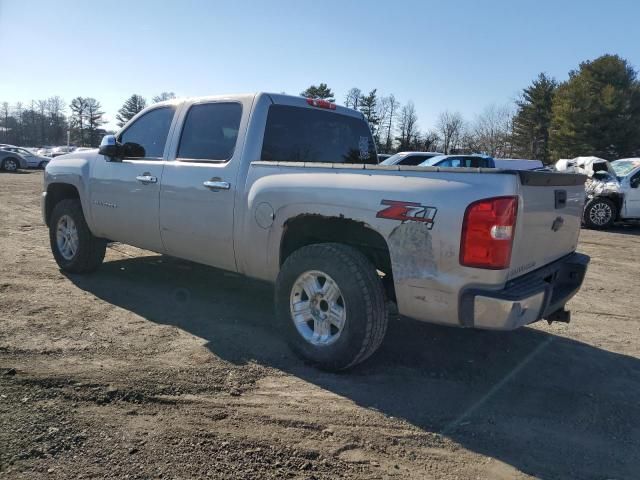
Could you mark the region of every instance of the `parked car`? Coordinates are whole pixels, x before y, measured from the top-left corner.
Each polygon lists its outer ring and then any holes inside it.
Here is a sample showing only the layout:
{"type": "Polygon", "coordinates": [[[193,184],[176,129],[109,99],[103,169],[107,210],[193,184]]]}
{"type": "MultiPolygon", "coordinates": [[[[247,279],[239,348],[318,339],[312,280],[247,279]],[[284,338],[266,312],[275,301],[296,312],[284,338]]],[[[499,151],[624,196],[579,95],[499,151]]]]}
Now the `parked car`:
{"type": "Polygon", "coordinates": [[[615,222],[624,221],[640,221],[640,158],[620,159],[612,162],[596,157],[577,157],[573,159],[561,159],[554,165],[558,171],[579,173],[587,176],[585,187],[586,202],[583,214],[583,223],[587,228],[602,229],[610,228],[615,222]]]}
{"type": "Polygon", "coordinates": [[[15,172],[21,169],[26,169],[28,166],[26,159],[16,152],[0,149],[0,170],[11,172],[15,172]]]}
{"type": "Polygon", "coordinates": [[[630,158],[617,160],[609,163],[615,175],[613,177],[607,169],[594,172],[593,179],[587,182],[587,201],[585,206],[583,222],[587,227],[604,229],[612,226],[617,221],[640,221],[640,158],[630,158]]]}
{"type": "Polygon", "coordinates": [[[46,168],[42,204],[53,256],[62,270],[75,273],[93,272],[103,262],[107,240],[117,241],[275,283],[275,300],[278,323],[296,354],[329,371],[346,369],[365,360],[379,347],[387,331],[387,301],[394,301],[400,314],[423,321],[479,329],[511,330],[539,320],[569,321],[564,305],[579,290],[590,258],[576,253],[584,195],[584,176],[546,172],[473,170],[441,171],[436,168],[389,167],[377,164],[375,144],[363,114],[322,100],[261,93],[180,100],[153,104],[131,119],[118,134],[105,136],[99,150],[75,152],[50,162],[46,168]]]}
{"type": "Polygon", "coordinates": [[[382,163],[385,160],[392,156],[391,154],[377,154],[378,163],[382,163]]]}
{"type": "Polygon", "coordinates": [[[10,146],[8,147],[0,147],[2,150],[14,152],[20,155],[26,160],[28,168],[39,168],[43,169],[51,159],[50,157],[42,156],[35,154],[30,151],[26,149],[21,147],[10,146]]]}
{"type": "Polygon", "coordinates": [[[412,166],[416,166],[429,159],[443,154],[436,152],[399,152],[393,155],[381,162],[382,165],[395,165],[412,166]]]}
{"type": "Polygon", "coordinates": [[[512,159],[495,159],[491,156],[476,154],[471,155],[444,155],[433,157],[419,165],[422,166],[429,166],[450,167],[457,168],[461,167],[478,168],[494,168],[518,170],[533,170],[543,168],[543,163],[538,160],[512,159]]]}
{"type": "Polygon", "coordinates": [[[55,147],[51,150],[50,155],[53,158],[70,153],[74,151],[76,147],[72,146],[58,146],[60,147],[55,147]]]}
{"type": "Polygon", "coordinates": [[[45,146],[40,148],[36,151],[36,153],[37,155],[42,156],[51,157],[51,153],[54,147],[50,146],[45,146]]]}

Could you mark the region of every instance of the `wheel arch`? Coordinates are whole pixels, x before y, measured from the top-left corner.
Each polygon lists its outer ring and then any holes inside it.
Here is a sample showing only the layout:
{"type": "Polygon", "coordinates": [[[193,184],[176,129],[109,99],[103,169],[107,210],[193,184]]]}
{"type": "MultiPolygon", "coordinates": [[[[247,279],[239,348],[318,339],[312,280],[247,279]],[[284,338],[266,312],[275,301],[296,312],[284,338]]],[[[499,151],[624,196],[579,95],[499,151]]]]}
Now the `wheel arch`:
{"type": "MultiPolygon", "coordinates": [[[[47,188],[44,210],[45,224],[50,227],[50,221],[51,215],[56,204],[65,199],[76,199],[81,200],[79,192],[76,186],[66,183],[50,183],[47,188]]],[[[86,219],[86,212],[84,212],[86,219]]]]}
{"type": "Polygon", "coordinates": [[[390,254],[388,244],[383,236],[364,222],[343,217],[327,216],[316,214],[301,214],[285,221],[280,239],[279,254],[279,267],[295,251],[307,245],[323,243],[338,243],[351,246],[365,255],[378,271],[383,272],[383,282],[388,298],[395,299],[395,295],[390,254]]]}

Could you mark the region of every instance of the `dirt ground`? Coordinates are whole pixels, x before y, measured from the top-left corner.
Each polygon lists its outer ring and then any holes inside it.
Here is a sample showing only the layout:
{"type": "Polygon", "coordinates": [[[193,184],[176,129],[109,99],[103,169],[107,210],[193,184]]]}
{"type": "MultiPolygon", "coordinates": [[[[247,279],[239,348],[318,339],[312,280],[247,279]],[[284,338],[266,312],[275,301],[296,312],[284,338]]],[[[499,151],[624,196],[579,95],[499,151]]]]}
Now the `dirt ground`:
{"type": "Polygon", "coordinates": [[[61,274],[49,251],[47,229],[41,224],[39,201],[42,172],[0,173],[0,478],[316,478],[481,478],[502,479],[523,478],[640,479],[640,317],[638,303],[640,288],[640,228],[619,228],[612,232],[583,231],[579,249],[593,257],[584,288],[570,304],[574,316],[570,324],[540,324],[511,333],[471,332],[392,318],[384,346],[367,363],[341,375],[323,373],[304,365],[290,353],[273,327],[272,287],[227,273],[116,244],[108,249],[106,262],[97,273],[83,277],[61,274]]]}

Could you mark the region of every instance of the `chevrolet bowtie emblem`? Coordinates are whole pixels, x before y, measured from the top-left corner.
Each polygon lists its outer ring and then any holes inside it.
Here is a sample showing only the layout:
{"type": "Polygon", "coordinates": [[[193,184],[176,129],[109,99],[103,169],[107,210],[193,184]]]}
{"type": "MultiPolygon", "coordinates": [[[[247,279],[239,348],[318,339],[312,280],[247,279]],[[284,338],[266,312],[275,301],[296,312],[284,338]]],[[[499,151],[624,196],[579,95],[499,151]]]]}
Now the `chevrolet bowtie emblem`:
{"type": "Polygon", "coordinates": [[[557,232],[562,227],[564,223],[564,219],[561,217],[557,217],[553,222],[551,227],[552,231],[557,232]]]}

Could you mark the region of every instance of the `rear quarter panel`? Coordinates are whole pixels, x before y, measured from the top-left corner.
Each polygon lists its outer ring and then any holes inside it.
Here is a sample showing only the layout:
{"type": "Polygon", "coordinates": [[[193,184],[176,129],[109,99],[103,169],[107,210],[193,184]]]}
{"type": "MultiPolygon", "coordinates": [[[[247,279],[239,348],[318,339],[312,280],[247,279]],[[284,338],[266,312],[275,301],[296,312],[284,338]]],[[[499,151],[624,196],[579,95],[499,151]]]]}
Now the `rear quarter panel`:
{"type": "Polygon", "coordinates": [[[250,276],[272,281],[276,278],[280,263],[279,253],[285,222],[300,215],[311,214],[350,219],[360,222],[382,235],[389,247],[399,311],[406,316],[437,323],[458,324],[458,296],[462,287],[474,286],[499,289],[504,285],[506,271],[490,271],[462,267],[459,263],[459,250],[462,221],[466,206],[477,199],[503,195],[513,195],[518,187],[515,175],[478,173],[476,169],[438,169],[320,164],[279,164],[275,162],[253,162],[248,171],[245,195],[246,214],[238,228],[236,254],[240,271],[250,276]],[[411,221],[404,222],[376,217],[377,213],[386,208],[385,200],[412,202],[435,209],[433,225],[411,221]],[[274,213],[272,223],[266,228],[260,218],[265,211],[274,213]]]}

